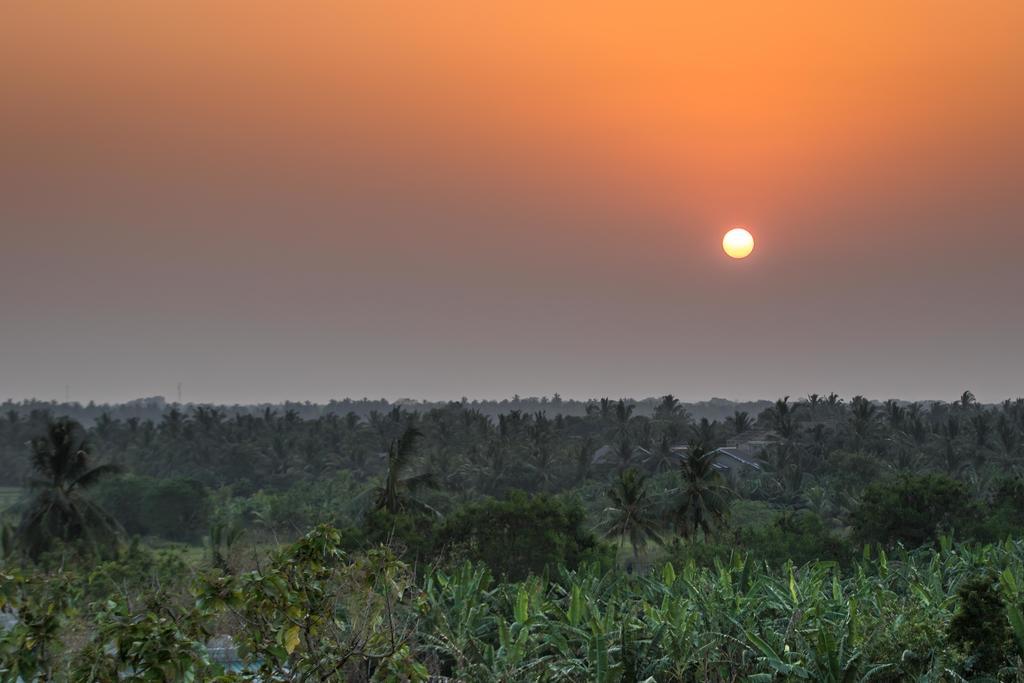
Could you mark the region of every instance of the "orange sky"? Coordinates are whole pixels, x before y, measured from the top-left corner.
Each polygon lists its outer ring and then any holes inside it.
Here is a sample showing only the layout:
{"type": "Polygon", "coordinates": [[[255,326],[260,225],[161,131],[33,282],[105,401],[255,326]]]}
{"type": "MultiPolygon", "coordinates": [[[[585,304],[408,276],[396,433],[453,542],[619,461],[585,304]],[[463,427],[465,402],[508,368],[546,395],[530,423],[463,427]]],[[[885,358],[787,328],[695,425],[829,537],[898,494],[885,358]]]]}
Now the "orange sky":
{"type": "Polygon", "coordinates": [[[67,382],[101,398],[168,392],[178,380],[196,387],[197,399],[311,398],[346,395],[654,394],[759,396],[833,389],[912,396],[949,393],[968,385],[981,395],[1017,393],[1022,376],[1005,371],[1024,338],[1018,301],[1024,140],[1024,4],[1017,2],[722,3],[68,2],[25,3],[0,10],[0,217],[6,248],[0,256],[0,286],[20,296],[1,305],[0,360],[12,396],[61,394],[67,382]],[[741,270],[721,260],[716,243],[730,224],[750,225],[759,249],[741,270]],[[884,363],[859,348],[881,339],[893,349],[884,363]],[[961,356],[966,339],[982,345],[985,361],[961,356]],[[307,360],[281,361],[282,347],[307,360]],[[235,351],[211,359],[210,347],[235,351]]]}

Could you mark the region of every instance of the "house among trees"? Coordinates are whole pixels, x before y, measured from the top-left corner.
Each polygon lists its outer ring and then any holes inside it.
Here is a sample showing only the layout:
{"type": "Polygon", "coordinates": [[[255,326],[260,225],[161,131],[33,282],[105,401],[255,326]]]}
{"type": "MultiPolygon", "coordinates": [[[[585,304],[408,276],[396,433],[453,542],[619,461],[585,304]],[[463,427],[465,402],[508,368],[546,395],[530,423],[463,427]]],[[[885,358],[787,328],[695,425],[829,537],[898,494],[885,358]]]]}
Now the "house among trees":
{"type": "Polygon", "coordinates": [[[596,466],[642,466],[652,455],[651,451],[642,447],[625,444],[614,445],[606,444],[595,450],[591,459],[592,464],[596,466]]]}
{"type": "Polygon", "coordinates": [[[749,454],[737,447],[725,446],[709,452],[709,456],[713,457],[712,466],[717,470],[730,474],[750,470],[759,472],[763,470],[764,464],[761,460],[749,454]]]}
{"type": "Polygon", "coordinates": [[[750,430],[726,440],[726,447],[734,450],[745,457],[752,458],[758,456],[764,451],[783,441],[779,434],[772,430],[760,430],[756,431],[750,430]]]}
{"type": "MultiPolygon", "coordinates": [[[[665,466],[665,457],[645,448],[624,443],[619,445],[609,444],[603,445],[594,452],[591,461],[595,467],[616,467],[623,469],[630,467],[654,469],[665,466]]],[[[759,440],[750,442],[743,441],[738,445],[725,446],[709,451],[708,456],[712,458],[712,468],[727,474],[740,472],[745,470],[762,471],[765,464],[759,457],[765,447],[776,442],[759,440]]],[[[670,453],[671,463],[676,466],[683,462],[689,450],[689,445],[671,446],[670,453]]]]}

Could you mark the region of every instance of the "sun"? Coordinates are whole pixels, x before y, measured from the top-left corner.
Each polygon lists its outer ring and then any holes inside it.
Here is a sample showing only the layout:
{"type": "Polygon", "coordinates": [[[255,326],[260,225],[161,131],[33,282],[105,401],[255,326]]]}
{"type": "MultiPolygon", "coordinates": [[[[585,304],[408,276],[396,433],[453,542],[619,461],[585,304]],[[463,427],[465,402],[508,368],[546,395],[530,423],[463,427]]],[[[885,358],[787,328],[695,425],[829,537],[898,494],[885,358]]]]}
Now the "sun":
{"type": "Polygon", "coordinates": [[[754,246],[754,241],[750,232],[743,228],[733,228],[727,232],[723,238],[722,244],[724,250],[727,255],[735,259],[743,259],[750,255],[754,246]]]}

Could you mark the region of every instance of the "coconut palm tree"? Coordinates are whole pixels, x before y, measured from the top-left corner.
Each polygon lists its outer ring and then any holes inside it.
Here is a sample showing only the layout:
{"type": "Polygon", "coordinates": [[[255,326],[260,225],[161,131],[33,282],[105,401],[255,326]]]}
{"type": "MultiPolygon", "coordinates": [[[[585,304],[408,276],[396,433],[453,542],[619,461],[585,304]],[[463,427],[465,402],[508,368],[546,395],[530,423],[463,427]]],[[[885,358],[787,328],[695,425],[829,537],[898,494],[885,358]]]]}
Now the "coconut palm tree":
{"type": "Polygon", "coordinates": [[[807,395],[806,402],[811,420],[817,419],[817,414],[819,409],[823,403],[823,399],[817,392],[807,395]]]}
{"type": "Polygon", "coordinates": [[[715,447],[717,441],[718,431],[718,421],[711,422],[706,418],[701,418],[700,422],[691,426],[690,430],[692,441],[697,444],[706,449],[715,447]]]}
{"type": "Polygon", "coordinates": [[[1016,452],[1020,441],[1018,432],[1015,426],[1011,420],[1005,413],[1001,413],[998,417],[996,427],[996,434],[1005,459],[1010,460],[1016,452]]]}
{"type": "Polygon", "coordinates": [[[863,396],[858,395],[853,397],[850,404],[851,408],[850,424],[854,435],[854,444],[857,449],[862,449],[874,435],[877,424],[878,410],[876,405],[863,396]]]}
{"type": "Polygon", "coordinates": [[[654,450],[651,457],[648,461],[648,465],[656,472],[664,472],[674,467],[678,460],[678,456],[672,451],[671,441],[667,435],[663,435],[658,445],[654,450]]]}
{"type": "Polygon", "coordinates": [[[751,429],[753,425],[753,421],[748,412],[736,410],[732,416],[726,418],[725,422],[734,436],[740,435],[751,429]]]}
{"type": "Polygon", "coordinates": [[[699,529],[707,536],[711,530],[713,521],[721,521],[725,515],[727,490],[722,481],[722,476],[713,466],[713,454],[709,453],[699,444],[691,444],[686,458],[681,464],[681,485],[677,492],[679,496],[679,502],[674,512],[675,521],[681,535],[688,537],[699,529]]]}
{"type": "Polygon", "coordinates": [[[30,487],[36,492],[23,513],[16,534],[17,541],[23,552],[35,561],[57,540],[69,543],[79,543],[85,550],[99,554],[109,553],[116,545],[119,529],[117,522],[91,499],[83,495],[84,491],[105,477],[121,471],[117,465],[107,464],[90,467],[89,445],[80,436],[82,429],[75,421],[62,419],[49,423],[46,436],[32,441],[32,466],[38,476],[30,480],[30,487]]]}
{"type": "Polygon", "coordinates": [[[633,413],[635,409],[635,404],[627,403],[624,399],[620,399],[615,405],[614,410],[614,426],[612,430],[613,437],[621,441],[629,440],[631,433],[631,422],[633,413]]]}
{"type": "Polygon", "coordinates": [[[387,467],[384,480],[376,490],[375,508],[385,510],[393,514],[403,511],[412,506],[430,509],[410,496],[419,488],[433,484],[433,477],[428,471],[410,475],[409,471],[414,463],[415,443],[422,434],[414,427],[407,427],[400,437],[392,440],[387,451],[387,467]]]}
{"type": "Polygon", "coordinates": [[[789,441],[793,440],[796,436],[798,430],[793,407],[789,402],[789,395],[775,401],[775,405],[768,409],[768,414],[771,421],[772,427],[784,440],[789,441]]]}
{"type": "Polygon", "coordinates": [[[659,404],[655,407],[654,414],[655,419],[660,420],[672,420],[685,414],[685,411],[678,398],[670,394],[661,397],[659,404]]]}
{"type": "Polygon", "coordinates": [[[612,505],[604,510],[607,518],[604,534],[610,538],[619,538],[620,546],[628,538],[632,548],[634,559],[638,560],[645,543],[649,540],[662,546],[663,542],[658,532],[658,524],[653,503],[648,494],[645,478],[633,468],[622,471],[614,484],[606,493],[612,505]]]}
{"type": "Polygon", "coordinates": [[[959,446],[961,431],[961,426],[957,417],[949,415],[946,422],[941,429],[942,444],[944,465],[949,473],[954,476],[960,473],[964,466],[961,452],[959,446]]]}

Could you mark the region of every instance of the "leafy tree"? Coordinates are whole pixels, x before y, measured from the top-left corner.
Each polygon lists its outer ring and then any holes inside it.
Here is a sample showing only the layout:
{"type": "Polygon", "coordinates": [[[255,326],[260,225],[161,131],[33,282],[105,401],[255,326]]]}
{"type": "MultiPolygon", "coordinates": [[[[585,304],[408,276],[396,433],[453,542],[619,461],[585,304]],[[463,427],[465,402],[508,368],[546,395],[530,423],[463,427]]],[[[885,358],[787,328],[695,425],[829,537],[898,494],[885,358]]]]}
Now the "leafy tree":
{"type": "Polygon", "coordinates": [[[874,436],[877,423],[878,410],[876,405],[863,396],[857,395],[850,402],[850,421],[853,432],[855,449],[863,449],[874,436]]]}
{"type": "Polygon", "coordinates": [[[521,492],[513,492],[505,500],[485,500],[472,502],[461,507],[447,518],[439,532],[438,545],[449,548],[449,554],[485,562],[494,574],[516,580],[560,566],[572,568],[599,552],[597,541],[584,527],[585,513],[577,502],[542,494],[531,497],[521,492]]]}
{"type": "Polygon", "coordinates": [[[722,476],[713,466],[714,454],[705,451],[702,446],[692,443],[686,457],[681,464],[681,486],[677,491],[679,499],[673,513],[675,523],[681,535],[689,538],[699,530],[704,532],[705,537],[711,533],[713,523],[721,522],[725,515],[727,490],[722,481],[722,476]]]}
{"type": "Polygon", "coordinates": [[[645,543],[650,540],[662,546],[663,542],[658,531],[658,523],[653,504],[645,485],[645,478],[634,469],[628,469],[620,473],[619,477],[606,494],[612,505],[604,510],[608,517],[605,532],[606,537],[620,539],[620,545],[627,537],[633,549],[634,558],[638,559],[645,543]]]}
{"type": "Polygon", "coordinates": [[[387,467],[382,485],[377,488],[376,508],[385,510],[392,514],[401,512],[411,505],[421,507],[425,507],[411,496],[420,487],[432,485],[433,477],[428,471],[410,475],[409,470],[413,467],[416,442],[421,437],[421,433],[413,427],[407,427],[400,437],[392,440],[387,453],[387,467]]]}
{"type": "Polygon", "coordinates": [[[90,467],[89,445],[80,437],[81,427],[71,420],[57,420],[49,425],[46,436],[32,441],[32,464],[37,476],[29,482],[35,493],[22,515],[16,534],[23,551],[32,559],[36,559],[57,540],[68,543],[75,543],[90,552],[104,554],[112,551],[117,542],[118,526],[115,520],[83,492],[108,476],[120,472],[120,468],[112,463],[90,467]]]}
{"type": "Polygon", "coordinates": [[[790,441],[796,437],[798,430],[794,408],[789,402],[789,395],[775,401],[775,405],[767,411],[772,428],[786,441],[790,441]]]}
{"type": "Polygon", "coordinates": [[[681,404],[678,398],[671,394],[668,394],[661,397],[659,404],[655,407],[654,414],[655,419],[666,421],[680,419],[685,420],[687,416],[685,408],[681,404]]]}
{"type": "Polygon", "coordinates": [[[962,583],[956,593],[960,606],[950,621],[948,632],[949,641],[966,655],[965,673],[971,676],[999,674],[1001,666],[1007,661],[1006,653],[1013,650],[1005,603],[999,593],[998,578],[990,572],[985,572],[962,583]]]}
{"type": "Polygon", "coordinates": [[[697,444],[706,449],[714,448],[717,443],[718,427],[718,423],[710,421],[706,418],[702,418],[699,422],[691,427],[692,441],[697,444]]]}
{"type": "Polygon", "coordinates": [[[174,541],[194,542],[199,540],[207,528],[211,511],[211,501],[206,487],[200,481],[176,478],[161,479],[126,475],[105,480],[95,487],[94,497],[117,521],[128,534],[153,535],[174,541]]]}
{"type": "Polygon", "coordinates": [[[726,424],[734,435],[738,436],[746,432],[752,428],[753,422],[748,412],[744,411],[734,411],[733,415],[726,419],[726,424]]]}
{"type": "Polygon", "coordinates": [[[934,541],[942,534],[954,529],[969,530],[976,521],[975,508],[969,491],[963,483],[941,475],[930,474],[922,476],[905,476],[872,484],[865,489],[860,504],[853,514],[853,525],[856,536],[863,542],[889,544],[900,542],[911,548],[934,541]]]}

